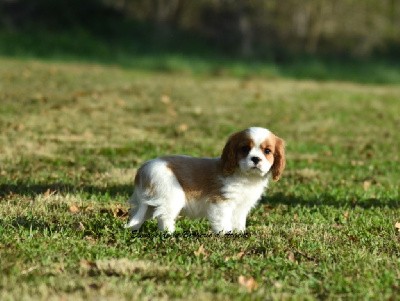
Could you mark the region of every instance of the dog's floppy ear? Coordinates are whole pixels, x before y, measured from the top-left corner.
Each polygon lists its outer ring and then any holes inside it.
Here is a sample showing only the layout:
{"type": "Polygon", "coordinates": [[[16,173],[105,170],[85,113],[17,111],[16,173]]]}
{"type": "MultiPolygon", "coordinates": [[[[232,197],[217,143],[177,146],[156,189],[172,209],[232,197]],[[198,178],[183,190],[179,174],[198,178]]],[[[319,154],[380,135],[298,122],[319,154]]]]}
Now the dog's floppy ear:
{"type": "Polygon", "coordinates": [[[232,174],[235,170],[237,166],[238,162],[237,161],[237,149],[240,137],[241,135],[242,137],[242,132],[238,132],[231,135],[228,140],[223,149],[221,157],[222,165],[222,170],[225,175],[227,175],[232,174]]]}
{"type": "Polygon", "coordinates": [[[276,140],[274,156],[274,162],[271,168],[272,172],[272,179],[277,182],[280,178],[282,174],[286,164],[285,153],[285,141],[280,138],[276,136],[276,140]]]}

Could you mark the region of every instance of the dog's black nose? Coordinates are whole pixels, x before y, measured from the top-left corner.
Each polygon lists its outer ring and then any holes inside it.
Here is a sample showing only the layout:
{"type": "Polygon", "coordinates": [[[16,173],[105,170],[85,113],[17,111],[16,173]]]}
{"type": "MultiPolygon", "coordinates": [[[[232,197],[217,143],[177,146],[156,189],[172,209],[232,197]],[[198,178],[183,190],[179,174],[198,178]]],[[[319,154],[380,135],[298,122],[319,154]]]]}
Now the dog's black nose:
{"type": "Polygon", "coordinates": [[[251,157],[251,161],[256,165],[262,160],[258,157],[251,157]]]}

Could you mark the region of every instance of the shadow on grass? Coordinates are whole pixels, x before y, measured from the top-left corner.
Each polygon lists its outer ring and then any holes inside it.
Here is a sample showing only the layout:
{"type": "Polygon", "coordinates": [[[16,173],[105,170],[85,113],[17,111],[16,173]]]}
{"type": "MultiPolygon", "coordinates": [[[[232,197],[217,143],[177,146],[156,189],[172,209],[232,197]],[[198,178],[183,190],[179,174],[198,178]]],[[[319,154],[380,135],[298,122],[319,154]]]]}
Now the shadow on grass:
{"type": "Polygon", "coordinates": [[[10,195],[20,195],[24,196],[31,197],[48,192],[53,192],[65,194],[68,193],[74,194],[75,193],[83,193],[96,195],[111,196],[109,197],[125,196],[128,198],[133,192],[133,185],[119,185],[106,187],[102,187],[90,185],[79,185],[75,186],[71,184],[60,183],[40,184],[33,184],[19,183],[17,184],[0,184],[0,199],[6,197],[10,195]]]}
{"type": "Polygon", "coordinates": [[[182,231],[177,231],[172,234],[161,232],[156,228],[158,227],[154,227],[150,230],[141,230],[132,232],[132,238],[152,238],[157,237],[161,240],[166,240],[171,239],[178,240],[182,240],[186,238],[192,238],[190,239],[196,238],[200,239],[205,238],[216,238],[219,240],[227,240],[247,238],[251,237],[251,233],[247,232],[243,233],[227,233],[222,235],[211,232],[211,230],[199,231],[186,230],[182,231]]]}
{"type": "Polygon", "coordinates": [[[374,208],[381,208],[385,207],[390,208],[400,208],[400,199],[390,198],[379,199],[377,198],[366,198],[364,199],[360,198],[356,200],[352,201],[342,200],[328,193],[322,194],[321,196],[313,198],[303,198],[291,195],[287,195],[282,193],[277,193],[262,198],[261,203],[265,204],[269,204],[273,206],[279,205],[296,206],[310,207],[321,206],[329,206],[338,208],[345,207],[360,207],[365,209],[374,208]]]}
{"type": "Polygon", "coordinates": [[[21,228],[26,229],[32,231],[57,231],[57,232],[61,231],[65,229],[65,225],[62,225],[58,223],[53,223],[46,221],[42,220],[39,218],[31,216],[30,217],[26,216],[19,216],[12,220],[11,222],[0,219],[0,226],[3,227],[7,226],[11,226],[15,228],[21,228]]]}
{"type": "MultiPolygon", "coordinates": [[[[18,184],[0,184],[0,200],[11,195],[19,195],[31,197],[48,192],[54,192],[63,194],[70,193],[83,193],[96,196],[106,196],[111,198],[122,197],[129,198],[133,191],[132,185],[114,185],[107,187],[101,187],[90,185],[74,186],[70,184],[59,183],[43,184],[27,184],[22,183],[18,184]]],[[[309,207],[320,206],[330,206],[339,208],[344,207],[360,207],[365,209],[385,207],[390,208],[400,208],[400,200],[393,197],[380,199],[376,198],[359,198],[354,201],[342,200],[328,193],[312,198],[304,198],[282,193],[276,193],[262,198],[261,203],[276,206],[280,205],[309,207]]]]}

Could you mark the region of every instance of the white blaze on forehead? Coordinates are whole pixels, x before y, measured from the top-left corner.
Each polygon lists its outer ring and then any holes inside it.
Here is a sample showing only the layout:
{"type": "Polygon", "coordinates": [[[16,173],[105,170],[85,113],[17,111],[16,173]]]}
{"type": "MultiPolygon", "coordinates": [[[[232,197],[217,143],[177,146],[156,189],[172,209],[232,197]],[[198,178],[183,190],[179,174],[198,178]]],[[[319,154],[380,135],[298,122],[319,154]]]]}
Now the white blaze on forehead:
{"type": "Polygon", "coordinates": [[[267,129],[259,127],[252,127],[248,129],[248,132],[250,136],[254,142],[256,146],[258,146],[262,144],[271,134],[271,132],[267,129]]]}

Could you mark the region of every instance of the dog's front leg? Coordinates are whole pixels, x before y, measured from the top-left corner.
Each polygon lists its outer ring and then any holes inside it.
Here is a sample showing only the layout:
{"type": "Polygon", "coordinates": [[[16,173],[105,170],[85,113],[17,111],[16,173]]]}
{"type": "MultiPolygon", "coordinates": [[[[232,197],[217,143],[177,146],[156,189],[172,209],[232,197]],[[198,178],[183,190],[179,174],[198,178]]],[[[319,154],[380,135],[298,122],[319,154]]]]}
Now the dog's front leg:
{"type": "Polygon", "coordinates": [[[210,204],[208,212],[208,220],[210,221],[213,232],[219,234],[224,234],[232,232],[233,228],[232,225],[232,216],[233,210],[231,202],[225,202],[219,202],[210,204]]]}

